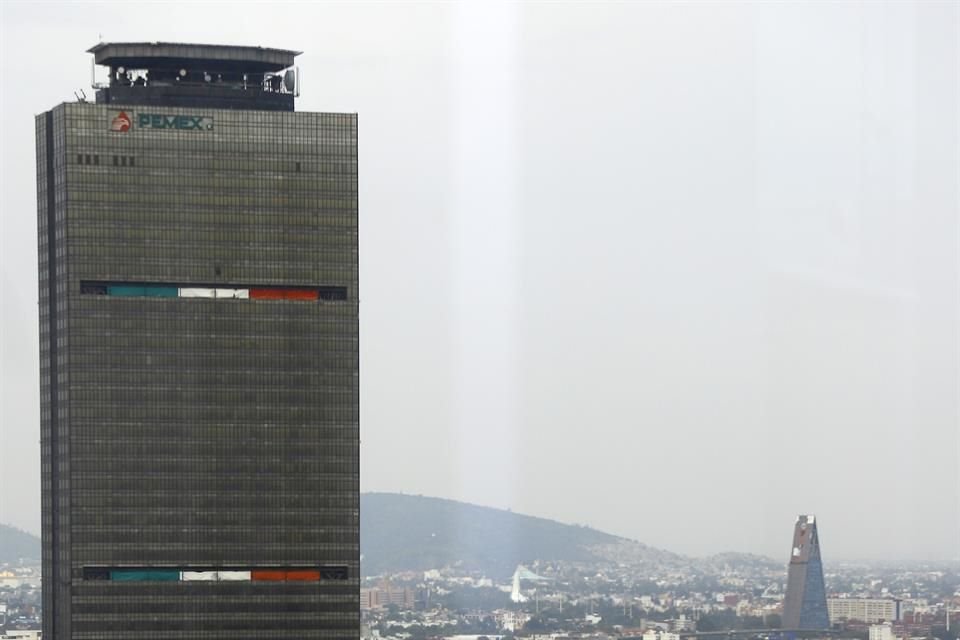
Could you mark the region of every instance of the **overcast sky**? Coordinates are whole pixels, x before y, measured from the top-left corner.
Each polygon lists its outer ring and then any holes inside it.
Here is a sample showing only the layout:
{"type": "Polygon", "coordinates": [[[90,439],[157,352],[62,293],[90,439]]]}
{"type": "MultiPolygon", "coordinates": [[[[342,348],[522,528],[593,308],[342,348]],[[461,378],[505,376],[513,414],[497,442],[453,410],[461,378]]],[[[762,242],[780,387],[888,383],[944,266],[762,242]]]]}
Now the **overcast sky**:
{"type": "Polygon", "coordinates": [[[34,115],[90,89],[90,46],[102,41],[189,41],[299,49],[304,88],[298,110],[359,112],[361,328],[362,488],[453,498],[591,526],[681,553],[756,552],[787,561],[793,522],[800,512],[818,515],[825,562],[843,558],[960,559],[960,438],[958,432],[960,129],[960,3],[938,3],[586,4],[137,4],[0,3],[1,290],[0,295],[0,521],[39,532],[39,410],[34,115]]]}

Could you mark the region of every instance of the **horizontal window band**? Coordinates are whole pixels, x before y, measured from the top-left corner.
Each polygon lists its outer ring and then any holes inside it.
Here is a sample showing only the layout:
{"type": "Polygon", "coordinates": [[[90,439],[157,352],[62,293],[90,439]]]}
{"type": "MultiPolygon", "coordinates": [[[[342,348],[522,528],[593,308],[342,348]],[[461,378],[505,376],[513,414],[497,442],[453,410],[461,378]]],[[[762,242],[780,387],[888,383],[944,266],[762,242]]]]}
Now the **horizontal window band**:
{"type": "Polygon", "coordinates": [[[144,582],[208,582],[212,581],[273,582],[314,582],[347,580],[349,576],[348,567],[340,565],[333,566],[295,567],[203,568],[145,567],[113,567],[87,566],[83,568],[83,580],[88,581],[144,582]]]}
{"type": "Polygon", "coordinates": [[[175,283],[144,283],[97,281],[80,281],[80,291],[81,295],[123,297],[195,298],[228,299],[286,300],[313,301],[344,301],[348,299],[346,286],[321,286],[313,287],[266,285],[214,285],[175,283]]]}

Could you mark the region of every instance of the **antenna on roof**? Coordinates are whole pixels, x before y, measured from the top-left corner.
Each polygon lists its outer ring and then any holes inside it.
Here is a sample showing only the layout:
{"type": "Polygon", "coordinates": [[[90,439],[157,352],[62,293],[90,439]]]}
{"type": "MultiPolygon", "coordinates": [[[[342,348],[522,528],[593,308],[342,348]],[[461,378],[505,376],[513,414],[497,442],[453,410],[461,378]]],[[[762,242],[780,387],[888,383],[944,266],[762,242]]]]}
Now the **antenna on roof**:
{"type": "Polygon", "coordinates": [[[79,90],[79,96],[77,92],[78,91],[74,91],[74,95],[78,102],[83,103],[85,103],[87,100],[85,93],[82,88],[80,89],[79,90]]]}

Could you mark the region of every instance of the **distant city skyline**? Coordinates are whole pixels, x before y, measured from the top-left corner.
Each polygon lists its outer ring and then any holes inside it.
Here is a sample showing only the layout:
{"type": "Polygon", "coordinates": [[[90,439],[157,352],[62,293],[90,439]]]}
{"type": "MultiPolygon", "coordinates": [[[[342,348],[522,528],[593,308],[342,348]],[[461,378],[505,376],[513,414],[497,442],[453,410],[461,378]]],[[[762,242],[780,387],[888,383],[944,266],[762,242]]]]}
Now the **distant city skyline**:
{"type": "Polygon", "coordinates": [[[680,553],[753,552],[787,563],[784,529],[800,513],[815,513],[828,539],[822,561],[960,559],[958,179],[958,5],[954,3],[729,3],[512,4],[508,3],[247,5],[227,13],[220,4],[172,5],[169,11],[93,3],[30,3],[0,2],[0,70],[8,82],[0,98],[0,520],[37,532],[40,521],[35,189],[34,141],[26,121],[83,88],[89,98],[89,46],[95,39],[255,44],[304,50],[302,110],[359,112],[362,454],[361,488],[445,497],[592,527],[680,553]]]}
{"type": "MultiPolygon", "coordinates": [[[[758,628],[783,629],[784,564],[746,555],[691,559],[633,544],[605,544],[605,535],[574,526],[547,523],[539,519],[439,499],[393,494],[370,494],[360,502],[368,517],[361,536],[364,546],[364,576],[360,591],[363,640],[403,640],[408,633],[414,636],[436,635],[438,625],[443,626],[442,636],[451,640],[481,632],[495,639],[499,632],[524,628],[524,632],[561,634],[604,633],[613,638],[636,638],[642,630],[644,640],[681,640],[684,633],[692,630],[725,633],[733,629],[753,636],[758,628]],[[538,551],[551,560],[536,562],[538,551]],[[531,570],[546,580],[529,579],[531,570]]],[[[832,629],[856,635],[883,629],[882,638],[956,639],[944,626],[949,609],[951,630],[960,627],[960,611],[951,608],[960,582],[960,563],[909,565],[897,562],[885,566],[841,563],[832,566],[825,582],[831,596],[826,600],[832,629]]],[[[22,582],[24,589],[0,591],[0,603],[9,602],[8,615],[28,625],[36,613],[40,576],[32,566],[10,566],[17,576],[1,578],[10,587],[22,582]]]]}

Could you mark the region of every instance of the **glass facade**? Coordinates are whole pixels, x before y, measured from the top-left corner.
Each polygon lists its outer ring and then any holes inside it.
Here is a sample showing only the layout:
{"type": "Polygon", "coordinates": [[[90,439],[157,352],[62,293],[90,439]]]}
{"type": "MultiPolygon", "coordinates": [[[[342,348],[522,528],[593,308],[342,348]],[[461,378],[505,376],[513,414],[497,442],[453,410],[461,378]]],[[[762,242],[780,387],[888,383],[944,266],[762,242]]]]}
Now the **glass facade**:
{"type": "Polygon", "coordinates": [[[826,629],[830,627],[828,611],[826,603],[826,593],[820,557],[808,561],[804,595],[801,605],[799,629],[826,629]]]}
{"type": "Polygon", "coordinates": [[[359,631],[359,453],[357,187],[357,119],[351,114],[136,107],[75,103],[61,105],[37,118],[38,220],[39,231],[44,577],[44,635],[48,638],[230,638],[357,638],[359,631]],[[121,113],[130,124],[125,128],[114,125],[121,113]]]}

